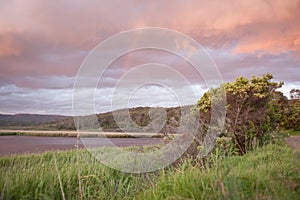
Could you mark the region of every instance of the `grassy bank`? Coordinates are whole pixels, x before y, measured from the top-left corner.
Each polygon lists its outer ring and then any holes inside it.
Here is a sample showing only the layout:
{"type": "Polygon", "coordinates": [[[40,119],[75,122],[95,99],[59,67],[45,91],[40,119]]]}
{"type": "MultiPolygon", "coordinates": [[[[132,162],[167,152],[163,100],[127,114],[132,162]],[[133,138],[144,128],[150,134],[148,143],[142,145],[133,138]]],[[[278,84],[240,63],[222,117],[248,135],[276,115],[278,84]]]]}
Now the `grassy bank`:
{"type": "Polygon", "coordinates": [[[173,199],[293,199],[297,199],[300,195],[300,184],[299,175],[300,169],[299,156],[294,155],[288,146],[278,145],[269,145],[243,156],[232,156],[221,159],[215,154],[210,161],[210,166],[193,166],[187,162],[176,168],[172,168],[155,173],[142,175],[125,174],[104,166],[97,161],[85,150],[80,150],[78,156],[76,151],[62,152],[50,152],[38,155],[16,156],[0,158],[0,190],[2,199],[62,199],[63,194],[66,199],[173,199]]]}
{"type": "Polygon", "coordinates": [[[161,176],[156,185],[147,191],[141,194],[140,199],[202,199],[298,199],[300,195],[300,157],[292,154],[289,148],[285,146],[273,145],[269,145],[244,156],[235,156],[229,157],[223,160],[217,159],[213,159],[213,165],[205,170],[189,166],[185,169],[180,171],[175,171],[161,176]]]}

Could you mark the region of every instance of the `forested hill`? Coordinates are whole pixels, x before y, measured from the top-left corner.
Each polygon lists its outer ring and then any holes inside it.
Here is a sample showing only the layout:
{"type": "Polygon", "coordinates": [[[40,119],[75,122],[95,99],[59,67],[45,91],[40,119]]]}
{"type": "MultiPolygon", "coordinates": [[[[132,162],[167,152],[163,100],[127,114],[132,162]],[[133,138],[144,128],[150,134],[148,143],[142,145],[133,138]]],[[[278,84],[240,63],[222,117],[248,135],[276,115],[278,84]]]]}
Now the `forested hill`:
{"type": "MultiPolygon", "coordinates": [[[[178,127],[181,117],[181,109],[183,109],[179,107],[167,108],[162,108],[140,107],[130,108],[129,111],[130,115],[130,119],[138,125],[138,126],[143,127],[149,125],[150,121],[149,111],[153,109],[165,109],[167,116],[166,122],[164,126],[160,132],[176,132],[176,128],[178,127]]],[[[104,131],[122,131],[119,127],[114,118],[117,117],[119,121],[124,122],[125,125],[128,120],[128,109],[120,109],[122,110],[117,110],[113,112],[109,112],[98,114],[97,115],[98,120],[101,127],[104,131]]],[[[74,118],[65,119],[51,123],[45,124],[40,128],[43,128],[61,130],[75,130],[74,118]]],[[[133,132],[142,131],[133,127],[126,127],[126,131],[133,132]]],[[[183,107],[188,109],[192,106],[185,106],[183,107]]],[[[153,130],[149,129],[144,131],[152,132],[153,130]]]]}

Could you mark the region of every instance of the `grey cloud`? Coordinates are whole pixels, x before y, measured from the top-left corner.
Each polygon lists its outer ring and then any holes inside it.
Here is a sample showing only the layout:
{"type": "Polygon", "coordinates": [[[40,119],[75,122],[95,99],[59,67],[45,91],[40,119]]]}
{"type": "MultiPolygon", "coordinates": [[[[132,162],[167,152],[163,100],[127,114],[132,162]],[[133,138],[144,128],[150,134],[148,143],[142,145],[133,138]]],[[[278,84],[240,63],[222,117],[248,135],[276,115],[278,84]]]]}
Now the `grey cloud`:
{"type": "Polygon", "coordinates": [[[0,110],[3,113],[28,113],[47,114],[51,113],[52,114],[66,114],[71,115],[71,104],[72,106],[71,97],[71,89],[56,89],[58,90],[36,89],[38,90],[19,88],[12,85],[10,86],[4,86],[0,87],[0,94],[1,92],[0,101],[1,101],[0,110]]]}

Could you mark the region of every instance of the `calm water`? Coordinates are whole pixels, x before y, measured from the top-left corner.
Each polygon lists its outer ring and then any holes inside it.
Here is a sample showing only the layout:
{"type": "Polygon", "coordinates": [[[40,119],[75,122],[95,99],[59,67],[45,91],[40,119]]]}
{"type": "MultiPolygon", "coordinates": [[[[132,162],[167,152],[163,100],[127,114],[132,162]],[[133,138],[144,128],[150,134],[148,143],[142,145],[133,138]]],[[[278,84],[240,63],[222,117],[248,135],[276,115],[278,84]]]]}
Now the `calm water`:
{"type": "MultiPolygon", "coordinates": [[[[63,150],[76,149],[77,139],[74,137],[49,137],[27,136],[0,136],[0,156],[2,156],[11,154],[15,154],[34,153],[53,150],[63,150]]],[[[114,145],[119,146],[138,146],[162,143],[162,139],[156,138],[110,138],[108,142],[107,139],[99,138],[87,138],[83,139],[83,144],[93,147],[110,146],[114,145]]],[[[80,141],[79,147],[82,148],[84,147],[81,140],[80,141]]]]}

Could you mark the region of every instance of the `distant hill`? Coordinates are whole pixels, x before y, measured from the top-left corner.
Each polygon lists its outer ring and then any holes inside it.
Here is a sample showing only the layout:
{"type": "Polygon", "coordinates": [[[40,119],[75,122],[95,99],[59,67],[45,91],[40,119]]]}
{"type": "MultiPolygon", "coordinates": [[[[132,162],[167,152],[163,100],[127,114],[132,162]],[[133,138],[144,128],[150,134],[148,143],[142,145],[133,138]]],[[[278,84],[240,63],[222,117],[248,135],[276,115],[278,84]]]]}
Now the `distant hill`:
{"type": "MultiPolygon", "coordinates": [[[[179,122],[181,119],[181,108],[185,108],[189,109],[192,106],[183,106],[185,107],[162,108],[141,107],[131,108],[129,110],[131,120],[135,122],[139,126],[143,127],[147,126],[150,122],[150,118],[149,113],[150,109],[164,109],[167,114],[167,118],[165,123],[163,127],[160,132],[175,132],[180,123],[179,122]]],[[[134,126],[130,127],[126,121],[128,117],[127,109],[123,109],[114,111],[114,116],[112,112],[97,114],[98,121],[103,131],[109,131],[116,132],[121,131],[125,129],[128,132],[141,132],[141,130],[134,127],[134,126]],[[124,127],[120,128],[116,122],[114,117],[117,117],[121,123],[123,122],[124,127]]],[[[69,130],[76,130],[73,117],[61,120],[46,124],[41,127],[42,129],[69,130]]],[[[155,131],[153,127],[149,127],[143,131],[147,132],[151,132],[155,131]]]]}
{"type": "Polygon", "coordinates": [[[14,126],[36,126],[41,124],[50,123],[68,118],[70,118],[70,116],[54,115],[49,115],[29,114],[18,114],[12,115],[0,114],[0,128],[14,126]]]}
{"type": "MultiPolygon", "coordinates": [[[[155,127],[146,126],[150,124],[150,120],[149,111],[157,109],[165,111],[167,115],[166,119],[160,119],[157,117],[153,117],[160,122],[163,120],[165,120],[163,127],[160,130],[161,133],[167,132],[170,133],[175,133],[180,123],[181,117],[181,110],[184,108],[190,109],[191,106],[185,106],[183,107],[164,108],[158,107],[154,108],[150,107],[142,107],[130,108],[129,111],[131,120],[140,127],[144,127],[144,129],[142,130],[133,126],[128,123],[128,109],[123,109],[117,110],[113,112],[109,112],[97,114],[98,121],[103,131],[112,132],[120,132],[125,129],[127,133],[128,132],[156,132],[155,127]],[[115,118],[119,118],[118,119],[123,127],[119,127],[120,124],[116,124],[115,118]]],[[[51,115],[24,114],[8,115],[4,115],[0,114],[0,129],[22,129],[45,130],[76,130],[76,129],[73,117],[69,116],[51,115]]],[[[161,123],[153,123],[154,126],[161,123]]]]}

